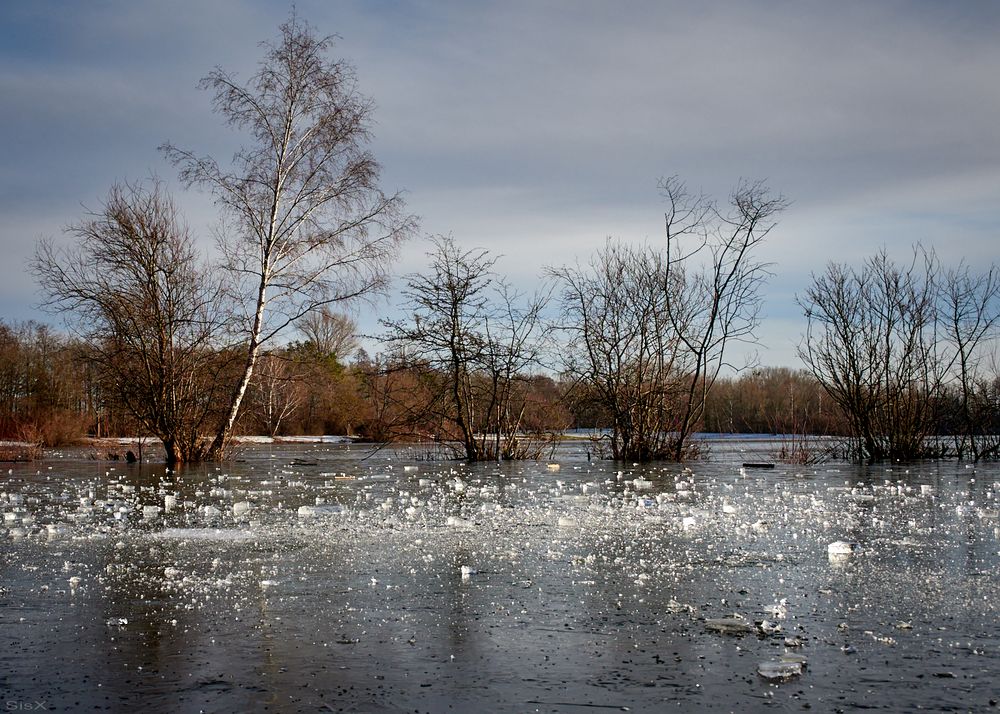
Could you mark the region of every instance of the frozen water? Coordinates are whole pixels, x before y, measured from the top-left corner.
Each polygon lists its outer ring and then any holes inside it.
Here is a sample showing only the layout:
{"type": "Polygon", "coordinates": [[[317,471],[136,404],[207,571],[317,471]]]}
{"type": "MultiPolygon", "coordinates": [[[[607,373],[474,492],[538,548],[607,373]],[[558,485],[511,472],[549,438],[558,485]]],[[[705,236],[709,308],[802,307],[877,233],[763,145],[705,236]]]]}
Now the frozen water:
{"type": "Polygon", "coordinates": [[[802,674],[803,670],[803,663],[796,661],[767,661],[759,664],[757,670],[759,675],[765,679],[771,681],[784,681],[789,680],[802,674]]]}
{"type": "Polygon", "coordinates": [[[421,451],[316,443],[245,446],[239,462],[167,473],[162,467],[104,465],[69,455],[44,465],[16,466],[0,487],[0,670],[7,700],[47,700],[53,709],[138,708],[181,710],[566,711],[599,709],[732,711],[850,709],[881,702],[894,709],[977,710],[989,708],[1000,673],[1000,507],[996,465],[918,464],[892,470],[844,465],[738,472],[753,445],[735,442],[706,462],[644,466],[588,461],[584,445],[561,445],[549,462],[469,465],[425,460],[421,451]],[[848,545],[843,556],[829,550],[838,541],[848,545]]]}

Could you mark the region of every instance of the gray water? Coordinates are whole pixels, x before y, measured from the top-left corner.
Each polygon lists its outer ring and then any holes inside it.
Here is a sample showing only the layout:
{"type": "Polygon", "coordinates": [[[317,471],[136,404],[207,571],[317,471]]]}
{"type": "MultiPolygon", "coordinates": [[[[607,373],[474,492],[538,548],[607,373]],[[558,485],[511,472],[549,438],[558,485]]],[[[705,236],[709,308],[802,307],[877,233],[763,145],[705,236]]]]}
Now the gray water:
{"type": "Polygon", "coordinates": [[[15,465],[0,484],[0,685],[4,710],[283,711],[711,711],[990,710],[1000,698],[999,467],[942,462],[860,468],[844,464],[741,471],[740,462],[766,457],[766,444],[717,444],[709,461],[644,467],[589,461],[582,446],[563,446],[546,462],[477,465],[421,460],[419,451],[322,444],[248,447],[236,462],[169,474],[160,466],[91,461],[71,451],[41,462],[15,465]],[[839,540],[845,555],[828,553],[839,540]]]}

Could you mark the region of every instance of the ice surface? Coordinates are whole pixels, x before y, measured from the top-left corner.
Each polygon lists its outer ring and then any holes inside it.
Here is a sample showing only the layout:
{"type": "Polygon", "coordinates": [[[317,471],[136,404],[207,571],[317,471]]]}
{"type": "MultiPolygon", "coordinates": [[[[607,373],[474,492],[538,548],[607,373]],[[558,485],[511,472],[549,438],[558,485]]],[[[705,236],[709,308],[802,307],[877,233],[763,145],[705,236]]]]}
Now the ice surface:
{"type": "Polygon", "coordinates": [[[993,680],[997,640],[1000,536],[995,468],[926,471],[778,468],[739,477],[735,463],[694,462],[692,466],[607,464],[560,445],[558,473],[539,462],[470,465],[415,457],[412,451],[389,449],[367,458],[340,445],[267,445],[242,451],[240,463],[137,474],[81,460],[76,469],[16,471],[0,495],[0,605],[6,608],[0,653],[6,684],[23,694],[30,685],[57,694],[37,673],[60,670],[81,709],[107,706],[91,672],[63,653],[56,643],[76,640],[100,662],[104,692],[114,683],[125,705],[164,708],[177,699],[181,710],[251,710],[281,700],[300,710],[319,710],[332,701],[346,709],[516,711],[595,708],[658,710],[667,699],[682,709],[753,710],[772,695],[776,710],[851,708],[882,694],[901,709],[977,710],[989,706],[969,684],[993,680]],[[50,654],[35,660],[22,641],[50,654]],[[842,556],[829,550],[839,538],[848,546],[842,556]],[[194,683],[186,674],[204,671],[213,673],[194,683]],[[953,683],[932,673],[955,672],[953,683]],[[798,677],[797,686],[771,686],[798,677]],[[129,625],[103,626],[116,617],[129,625]],[[145,519],[148,506],[163,510],[145,519]],[[783,647],[810,658],[792,658],[783,647]]]}

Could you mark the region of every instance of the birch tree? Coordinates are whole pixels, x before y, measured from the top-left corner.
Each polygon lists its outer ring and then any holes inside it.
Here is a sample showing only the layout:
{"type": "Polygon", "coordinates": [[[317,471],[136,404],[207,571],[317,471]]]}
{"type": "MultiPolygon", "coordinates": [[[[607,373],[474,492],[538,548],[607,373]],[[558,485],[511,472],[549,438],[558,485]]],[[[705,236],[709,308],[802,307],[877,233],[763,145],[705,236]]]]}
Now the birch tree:
{"type": "Polygon", "coordinates": [[[353,66],[343,60],[331,60],[332,37],[320,37],[294,14],[280,28],[277,42],[263,42],[264,56],[256,72],[245,82],[223,69],[214,69],[200,85],[214,94],[214,109],[233,130],[239,131],[245,141],[228,163],[167,143],[161,149],[179,167],[183,183],[209,189],[223,213],[219,244],[235,293],[244,306],[242,334],[243,370],[229,397],[227,411],[208,452],[212,456],[224,452],[263,347],[292,323],[314,310],[371,295],[385,287],[388,268],[400,244],[414,228],[414,219],[405,213],[400,193],[386,194],[379,187],[380,166],[369,150],[373,103],[359,91],[353,66]]]}

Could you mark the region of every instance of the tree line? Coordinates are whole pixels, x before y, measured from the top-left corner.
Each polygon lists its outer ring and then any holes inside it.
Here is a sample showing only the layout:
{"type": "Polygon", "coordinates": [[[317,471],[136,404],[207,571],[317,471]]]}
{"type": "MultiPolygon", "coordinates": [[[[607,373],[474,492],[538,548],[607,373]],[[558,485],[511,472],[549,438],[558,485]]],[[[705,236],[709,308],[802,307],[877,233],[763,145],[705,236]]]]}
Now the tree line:
{"type": "Polygon", "coordinates": [[[428,270],[405,276],[399,315],[382,321],[378,355],[359,353],[356,327],[347,314],[385,291],[398,248],[418,230],[400,195],[380,189],[380,166],[370,152],[372,102],[360,92],[352,65],[328,56],[334,44],[293,14],[247,82],[218,68],[203,80],[217,112],[242,143],[227,162],[167,142],[160,147],[187,187],[209,190],[219,210],[215,252],[200,250],[168,191],[158,179],[113,185],[102,205],[68,230],[66,240],[40,241],[32,266],[50,311],[65,317],[69,333],[60,336],[37,324],[2,326],[0,427],[5,435],[56,444],[76,433],[156,436],[170,465],[225,456],[235,433],[355,433],[377,441],[403,439],[428,441],[471,461],[537,457],[554,436],[572,427],[599,429],[598,452],[619,460],[686,459],[700,449],[693,435],[702,430],[842,434],[857,458],[913,458],[951,451],[977,459],[997,456],[997,367],[992,360],[1000,287],[995,269],[943,268],[933,254],[917,247],[909,265],[895,265],[883,251],[858,268],[832,263],[798,299],[809,324],[799,353],[807,370],[755,370],[732,362],[734,344],[754,344],[769,267],[758,255],[787,202],[762,182],[740,181],[725,201],[689,191],[677,176],[660,181],[665,206],[663,239],[643,245],[610,239],[585,262],[547,267],[534,294],[519,293],[497,270],[498,256],[442,236],[429,239],[428,270]]]}

